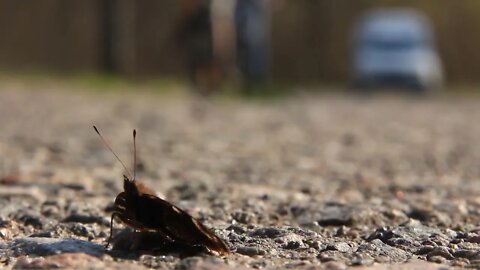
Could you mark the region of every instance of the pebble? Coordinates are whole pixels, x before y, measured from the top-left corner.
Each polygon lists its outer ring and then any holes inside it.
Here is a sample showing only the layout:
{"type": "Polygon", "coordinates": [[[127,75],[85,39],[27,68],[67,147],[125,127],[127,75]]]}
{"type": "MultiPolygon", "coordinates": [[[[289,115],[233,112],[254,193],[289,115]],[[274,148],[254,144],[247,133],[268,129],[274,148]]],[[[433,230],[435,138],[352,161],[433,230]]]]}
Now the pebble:
{"type": "Polygon", "coordinates": [[[231,225],[230,226],[226,228],[226,230],[236,232],[234,233],[240,234],[244,234],[246,231],[243,227],[233,224],[231,225]]]}
{"type": "Polygon", "coordinates": [[[298,241],[290,241],[285,245],[282,247],[285,249],[291,249],[289,250],[297,249],[301,247],[302,243],[298,241]]]}
{"type": "Polygon", "coordinates": [[[480,236],[478,235],[473,235],[468,237],[467,237],[466,241],[468,242],[480,244],[480,236]]]}
{"type": "MultiPolygon", "coordinates": [[[[228,270],[232,269],[239,270],[243,270],[246,268],[240,267],[232,267],[225,263],[214,263],[206,261],[200,261],[200,262],[194,265],[190,268],[186,269],[180,269],[183,270],[228,270]]],[[[174,269],[177,270],[177,268],[174,269]]]]}
{"type": "Polygon", "coordinates": [[[446,264],[448,262],[446,258],[442,256],[435,256],[437,255],[428,257],[427,258],[428,261],[437,263],[442,264],[446,264]]]}
{"type": "Polygon", "coordinates": [[[265,255],[267,252],[261,248],[259,247],[254,247],[240,246],[236,248],[236,251],[237,253],[249,256],[265,255]]]}
{"type": "Polygon", "coordinates": [[[84,253],[92,256],[99,257],[104,254],[104,246],[90,242],[76,239],[59,239],[36,237],[26,237],[24,238],[19,238],[15,239],[9,243],[8,248],[13,252],[13,256],[30,255],[44,256],[65,253],[84,253]]]}
{"type": "Polygon", "coordinates": [[[10,221],[4,217],[4,216],[0,214],[0,227],[7,227],[10,223],[10,221]]]}
{"type": "Polygon", "coordinates": [[[94,223],[106,225],[109,225],[110,222],[104,219],[106,218],[99,216],[87,214],[74,213],[69,215],[62,221],[65,222],[76,222],[85,224],[94,223]]]}
{"type": "Polygon", "coordinates": [[[323,211],[321,218],[317,221],[320,226],[350,226],[353,224],[352,209],[351,207],[337,206],[327,206],[323,211]]]}
{"type": "Polygon", "coordinates": [[[384,243],[380,239],[375,239],[369,242],[360,244],[357,248],[356,253],[365,255],[368,257],[374,257],[376,261],[388,262],[392,263],[393,262],[405,262],[412,255],[408,252],[399,248],[393,247],[384,243]]]}
{"type": "Polygon", "coordinates": [[[334,250],[342,252],[348,252],[352,250],[351,246],[348,243],[344,242],[334,242],[336,243],[327,244],[326,249],[327,250],[334,250]]]}
{"type": "Polygon", "coordinates": [[[50,238],[54,237],[54,232],[51,230],[44,230],[46,231],[41,231],[31,234],[30,237],[37,237],[50,238]]]}
{"type": "Polygon", "coordinates": [[[351,265],[354,266],[368,266],[373,265],[374,261],[372,258],[366,257],[362,257],[358,256],[351,260],[351,265]]]}
{"type": "Polygon", "coordinates": [[[308,238],[305,242],[308,246],[316,250],[318,250],[322,248],[322,242],[317,240],[309,239],[308,238]]]}
{"type": "Polygon", "coordinates": [[[285,233],[283,230],[275,227],[265,227],[267,228],[262,228],[255,230],[254,231],[250,233],[250,235],[256,237],[275,238],[285,233]]]}
{"type": "Polygon", "coordinates": [[[336,260],[336,254],[331,252],[326,252],[322,251],[322,253],[318,254],[317,257],[321,262],[325,262],[334,261],[336,260]]]}
{"type": "Polygon", "coordinates": [[[432,257],[436,257],[439,256],[444,258],[450,260],[454,259],[454,257],[446,247],[435,247],[434,249],[427,254],[427,260],[432,257]]]}
{"type": "Polygon", "coordinates": [[[255,215],[249,212],[241,211],[237,211],[231,214],[232,218],[238,222],[242,223],[243,224],[248,224],[252,223],[255,219],[255,215]]]}
{"type": "Polygon", "coordinates": [[[169,268],[169,265],[173,263],[177,260],[175,257],[171,256],[159,256],[147,255],[143,255],[139,257],[139,262],[146,266],[150,268],[158,268],[162,269],[169,268]]]}
{"type": "Polygon", "coordinates": [[[175,270],[191,270],[196,269],[193,267],[195,267],[203,260],[199,257],[189,257],[182,260],[177,264],[175,266],[175,270]]]}
{"type": "Polygon", "coordinates": [[[271,260],[265,259],[259,259],[252,261],[250,264],[251,268],[259,269],[266,268],[269,266],[273,265],[273,262],[271,260]]]}
{"type": "Polygon", "coordinates": [[[294,262],[289,262],[283,265],[282,268],[288,268],[286,269],[295,268],[304,267],[308,265],[308,263],[304,261],[292,261],[294,262]]]}
{"type": "Polygon", "coordinates": [[[35,228],[41,229],[44,225],[44,219],[39,216],[31,211],[21,211],[17,213],[16,213],[14,217],[14,219],[21,222],[25,225],[28,226],[32,226],[35,228]]]}
{"type": "Polygon", "coordinates": [[[333,261],[329,261],[323,264],[324,269],[329,270],[346,270],[347,268],[347,267],[343,262],[333,261]]]}
{"type": "Polygon", "coordinates": [[[430,245],[420,246],[416,251],[415,254],[420,255],[424,255],[429,253],[434,250],[435,247],[430,245]]]}
{"type": "Polygon", "coordinates": [[[32,258],[28,256],[20,256],[15,263],[11,269],[53,269],[58,268],[67,269],[104,269],[105,267],[103,262],[99,258],[82,253],[66,253],[62,254],[44,257],[40,257],[32,258]]]}
{"type": "Polygon", "coordinates": [[[476,250],[472,250],[458,249],[460,250],[456,250],[452,255],[456,258],[467,258],[469,259],[480,255],[480,251],[476,250]]]}
{"type": "Polygon", "coordinates": [[[452,268],[447,265],[443,265],[441,264],[423,261],[416,259],[412,259],[405,263],[393,264],[376,264],[369,266],[359,267],[353,268],[356,270],[447,270],[452,268]]]}
{"type": "Polygon", "coordinates": [[[95,232],[93,228],[89,226],[86,226],[80,223],[71,223],[71,225],[69,224],[71,226],[68,226],[69,231],[78,236],[82,236],[91,239],[95,238],[96,233],[95,232]]]}

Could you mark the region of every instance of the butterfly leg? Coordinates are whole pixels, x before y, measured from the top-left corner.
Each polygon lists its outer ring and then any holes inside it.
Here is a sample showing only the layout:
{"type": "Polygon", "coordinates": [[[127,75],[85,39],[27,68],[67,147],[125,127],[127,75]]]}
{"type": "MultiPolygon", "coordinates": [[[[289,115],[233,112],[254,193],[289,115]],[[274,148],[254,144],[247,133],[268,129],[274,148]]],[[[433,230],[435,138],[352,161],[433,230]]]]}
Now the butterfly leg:
{"type": "Polygon", "coordinates": [[[118,215],[118,213],[114,212],[111,217],[110,231],[110,235],[105,246],[105,248],[109,248],[108,247],[112,239],[113,229],[113,225],[114,217],[118,215]]]}

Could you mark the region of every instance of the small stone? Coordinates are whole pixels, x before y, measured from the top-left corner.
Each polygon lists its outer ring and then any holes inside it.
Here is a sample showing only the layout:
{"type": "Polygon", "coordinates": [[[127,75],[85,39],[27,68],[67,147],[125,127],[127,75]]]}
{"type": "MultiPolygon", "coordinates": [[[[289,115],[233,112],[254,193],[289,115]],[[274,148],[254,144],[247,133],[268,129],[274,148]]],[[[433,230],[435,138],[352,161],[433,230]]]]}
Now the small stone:
{"type": "Polygon", "coordinates": [[[30,258],[27,256],[22,256],[18,258],[12,269],[48,269],[59,268],[80,269],[87,268],[91,269],[94,264],[93,269],[100,269],[104,268],[103,262],[98,258],[82,253],[65,253],[63,254],[55,255],[46,257],[30,258]]]}
{"type": "MultiPolygon", "coordinates": [[[[231,267],[222,261],[212,260],[211,261],[208,257],[204,259],[203,259],[199,257],[190,257],[182,260],[176,265],[174,269],[177,270],[225,270],[232,269],[231,267]]],[[[240,270],[244,268],[234,268],[240,270]]]]}
{"type": "Polygon", "coordinates": [[[418,255],[422,255],[427,254],[433,250],[434,250],[434,248],[436,247],[427,245],[425,246],[420,247],[416,250],[415,254],[418,255]]]}
{"type": "Polygon", "coordinates": [[[162,268],[160,269],[168,268],[168,263],[171,263],[175,261],[175,258],[172,256],[160,256],[146,255],[142,255],[139,259],[140,262],[144,265],[150,268],[162,268]]]}
{"type": "Polygon", "coordinates": [[[351,261],[351,265],[354,266],[368,266],[373,265],[374,261],[372,258],[366,257],[362,257],[358,256],[351,261]]]}
{"type": "Polygon", "coordinates": [[[188,270],[193,269],[194,266],[198,264],[201,260],[201,258],[199,257],[189,257],[182,260],[175,266],[175,270],[188,270]]]}
{"type": "Polygon", "coordinates": [[[246,232],[245,229],[240,226],[233,224],[226,228],[227,231],[232,231],[238,234],[244,234],[246,232]]]}
{"type": "Polygon", "coordinates": [[[64,222],[76,222],[86,224],[94,223],[106,225],[110,225],[109,224],[108,220],[105,220],[104,217],[100,216],[91,215],[87,214],[73,213],[66,217],[63,221],[64,222]]]}
{"type": "Polygon", "coordinates": [[[446,258],[442,256],[430,256],[432,257],[427,257],[427,259],[428,261],[437,263],[442,264],[446,264],[448,262],[446,258]]]}
{"type": "Polygon", "coordinates": [[[79,236],[87,237],[91,239],[95,238],[95,233],[91,227],[88,227],[82,224],[77,223],[73,223],[72,226],[70,226],[69,230],[76,235],[79,236]]]}
{"type": "Polygon", "coordinates": [[[243,211],[238,211],[231,214],[232,218],[238,222],[244,224],[248,224],[252,223],[255,219],[255,215],[251,213],[243,211]]]}
{"type": "Polygon", "coordinates": [[[435,247],[432,251],[427,254],[427,260],[431,257],[438,256],[442,257],[446,259],[450,260],[454,259],[453,255],[450,252],[446,247],[442,247],[438,246],[440,247],[435,247]]]}
{"type": "Polygon", "coordinates": [[[60,268],[64,267],[64,266],[56,262],[48,262],[45,258],[39,257],[41,258],[30,258],[26,256],[22,256],[17,259],[17,260],[15,264],[13,265],[12,269],[47,269],[60,268]]]}
{"type": "Polygon", "coordinates": [[[324,268],[324,269],[329,270],[343,270],[347,269],[347,267],[343,262],[335,261],[330,261],[323,264],[324,268]]]}
{"type": "Polygon", "coordinates": [[[290,241],[283,247],[286,249],[291,249],[291,250],[300,248],[301,244],[301,242],[295,241],[290,241]]]}
{"type": "Polygon", "coordinates": [[[10,223],[10,221],[4,217],[4,216],[0,214],[0,227],[7,227],[10,223]]]}
{"type": "Polygon", "coordinates": [[[289,268],[297,268],[302,267],[307,265],[307,262],[303,261],[292,261],[294,262],[290,262],[283,265],[283,267],[288,269],[289,268]]]}
{"type": "Polygon", "coordinates": [[[267,238],[275,238],[285,233],[284,231],[278,228],[274,227],[268,227],[264,228],[261,228],[256,230],[251,233],[251,237],[252,236],[267,238]]]}
{"type": "Polygon", "coordinates": [[[461,259],[456,259],[450,262],[451,266],[456,267],[468,268],[467,267],[469,263],[469,260],[468,259],[460,258],[461,259]]]}
{"type": "Polygon", "coordinates": [[[322,243],[320,241],[316,240],[307,239],[305,242],[309,247],[315,249],[315,250],[319,250],[322,246],[322,243]]]}
{"type": "Polygon", "coordinates": [[[62,240],[50,238],[32,237],[27,237],[25,238],[18,238],[9,243],[8,248],[13,251],[13,256],[30,255],[44,256],[62,253],[85,253],[94,256],[99,257],[104,254],[104,250],[103,246],[91,242],[75,239],[66,239],[62,240]]]}
{"type": "Polygon", "coordinates": [[[345,236],[347,234],[348,230],[349,229],[345,226],[342,226],[337,230],[336,235],[338,237],[345,236]]]}
{"type": "Polygon", "coordinates": [[[475,250],[471,250],[459,249],[460,250],[456,250],[453,254],[454,257],[459,258],[472,258],[479,255],[480,253],[480,251],[475,250]]]}
{"type": "Polygon", "coordinates": [[[349,207],[334,205],[332,206],[326,206],[321,218],[317,221],[320,226],[350,226],[353,224],[352,209],[349,207]]]}
{"type": "Polygon", "coordinates": [[[480,261],[480,252],[477,253],[472,255],[469,259],[470,261],[477,260],[475,261],[480,261]]]}
{"type": "Polygon", "coordinates": [[[356,239],[360,238],[360,234],[358,230],[352,230],[354,229],[350,230],[349,230],[346,235],[347,236],[351,239],[356,239]]]}
{"type": "Polygon", "coordinates": [[[480,236],[478,235],[473,235],[468,237],[467,237],[466,241],[468,242],[475,243],[479,244],[480,242],[480,236]]]}
{"type": "Polygon", "coordinates": [[[356,251],[361,259],[363,255],[366,258],[374,257],[376,262],[387,262],[391,263],[396,262],[404,262],[411,257],[410,253],[398,248],[390,246],[384,243],[380,239],[375,239],[370,242],[360,244],[356,251]]]}
{"type": "Polygon", "coordinates": [[[241,247],[237,247],[236,251],[237,253],[249,256],[265,255],[266,253],[266,251],[258,247],[253,247],[239,246],[241,247]]]}
{"type": "Polygon", "coordinates": [[[334,255],[331,254],[321,253],[316,257],[322,262],[326,262],[335,261],[335,259],[334,255]]]}
{"type": "Polygon", "coordinates": [[[413,207],[407,214],[410,218],[424,222],[429,220],[435,217],[436,212],[433,209],[429,208],[413,207]]]}
{"type": "Polygon", "coordinates": [[[267,268],[267,267],[272,265],[274,263],[270,260],[264,259],[257,259],[250,263],[251,268],[261,269],[263,268],[267,268]]]}
{"type": "Polygon", "coordinates": [[[335,242],[337,243],[332,243],[327,245],[326,249],[329,250],[334,250],[342,252],[348,252],[352,250],[352,249],[348,243],[344,242],[335,242]]]}
{"type": "Polygon", "coordinates": [[[85,186],[81,183],[64,183],[66,184],[62,184],[63,189],[64,188],[71,189],[77,191],[82,191],[86,190],[85,186]]]}
{"type": "Polygon", "coordinates": [[[45,231],[41,231],[31,234],[30,237],[39,237],[50,238],[54,237],[54,232],[51,230],[47,230],[45,231]]]}
{"type": "Polygon", "coordinates": [[[17,213],[16,213],[14,217],[14,219],[23,223],[24,225],[28,226],[32,226],[35,228],[39,228],[39,229],[43,228],[44,222],[44,220],[32,211],[21,211],[17,213]]]}
{"type": "Polygon", "coordinates": [[[11,239],[12,235],[12,230],[7,228],[0,228],[0,238],[4,240],[9,239],[11,239]]]}
{"type": "Polygon", "coordinates": [[[354,269],[358,270],[413,270],[445,270],[450,269],[452,268],[447,265],[442,265],[435,263],[427,262],[416,259],[412,259],[405,263],[393,264],[377,264],[370,266],[362,267],[358,267],[354,269]]]}

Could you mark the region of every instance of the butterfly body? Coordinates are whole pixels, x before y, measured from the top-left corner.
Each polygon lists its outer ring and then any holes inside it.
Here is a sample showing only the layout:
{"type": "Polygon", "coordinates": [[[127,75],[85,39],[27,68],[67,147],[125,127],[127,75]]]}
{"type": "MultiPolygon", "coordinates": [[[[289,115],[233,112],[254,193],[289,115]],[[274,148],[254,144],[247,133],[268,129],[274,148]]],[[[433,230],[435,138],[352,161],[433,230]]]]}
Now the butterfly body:
{"type": "MultiPolygon", "coordinates": [[[[135,180],[135,169],[132,177],[130,178],[125,175],[123,183],[124,191],[118,194],[115,200],[114,207],[114,211],[111,217],[110,232],[110,236],[107,242],[107,247],[112,237],[113,221],[117,216],[122,222],[136,230],[150,234],[154,239],[157,235],[165,239],[179,244],[185,247],[196,247],[202,250],[205,249],[209,252],[221,255],[226,255],[230,253],[229,249],[222,240],[199,221],[181,209],[171,203],[156,196],[155,192],[141,183],[135,180]]],[[[95,126],[93,126],[102,141],[117,159],[125,169],[129,176],[132,176],[126,167],[103,137],[95,126]]],[[[136,132],[134,129],[133,133],[134,151],[134,170],[136,166],[136,146],[135,142],[136,132]]]]}
{"type": "Polygon", "coordinates": [[[131,180],[124,176],[124,191],[117,195],[115,202],[115,210],[111,217],[118,216],[124,223],[137,230],[148,232],[157,232],[169,238],[170,240],[194,246],[203,246],[208,250],[223,255],[229,254],[229,250],[223,241],[200,222],[183,210],[167,201],[156,196],[153,191],[147,188],[137,181],[131,180]]]}

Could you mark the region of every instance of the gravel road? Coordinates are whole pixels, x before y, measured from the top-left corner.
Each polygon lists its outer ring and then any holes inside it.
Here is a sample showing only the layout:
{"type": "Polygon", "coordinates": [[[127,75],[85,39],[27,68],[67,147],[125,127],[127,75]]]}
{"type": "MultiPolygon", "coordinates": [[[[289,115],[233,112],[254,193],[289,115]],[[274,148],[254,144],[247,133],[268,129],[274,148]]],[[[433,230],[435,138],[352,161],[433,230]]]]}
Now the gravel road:
{"type": "MultiPolygon", "coordinates": [[[[450,267],[480,267],[480,143],[480,98],[418,99],[402,97],[382,97],[364,98],[336,95],[306,96],[274,101],[217,100],[199,101],[192,98],[167,97],[147,92],[124,91],[117,95],[74,90],[63,91],[64,86],[0,83],[0,266],[13,269],[35,268],[46,269],[57,267],[95,269],[157,268],[162,269],[345,269],[446,269],[450,267]],[[233,252],[227,257],[204,255],[189,256],[179,253],[152,254],[131,249],[104,250],[103,246],[109,234],[110,217],[115,196],[122,191],[122,167],[101,143],[91,127],[96,124],[127,166],[132,167],[132,129],[137,128],[138,178],[164,198],[182,208],[211,228],[224,240],[233,252]]],[[[123,223],[116,221],[113,234],[126,233],[123,223]]]]}

